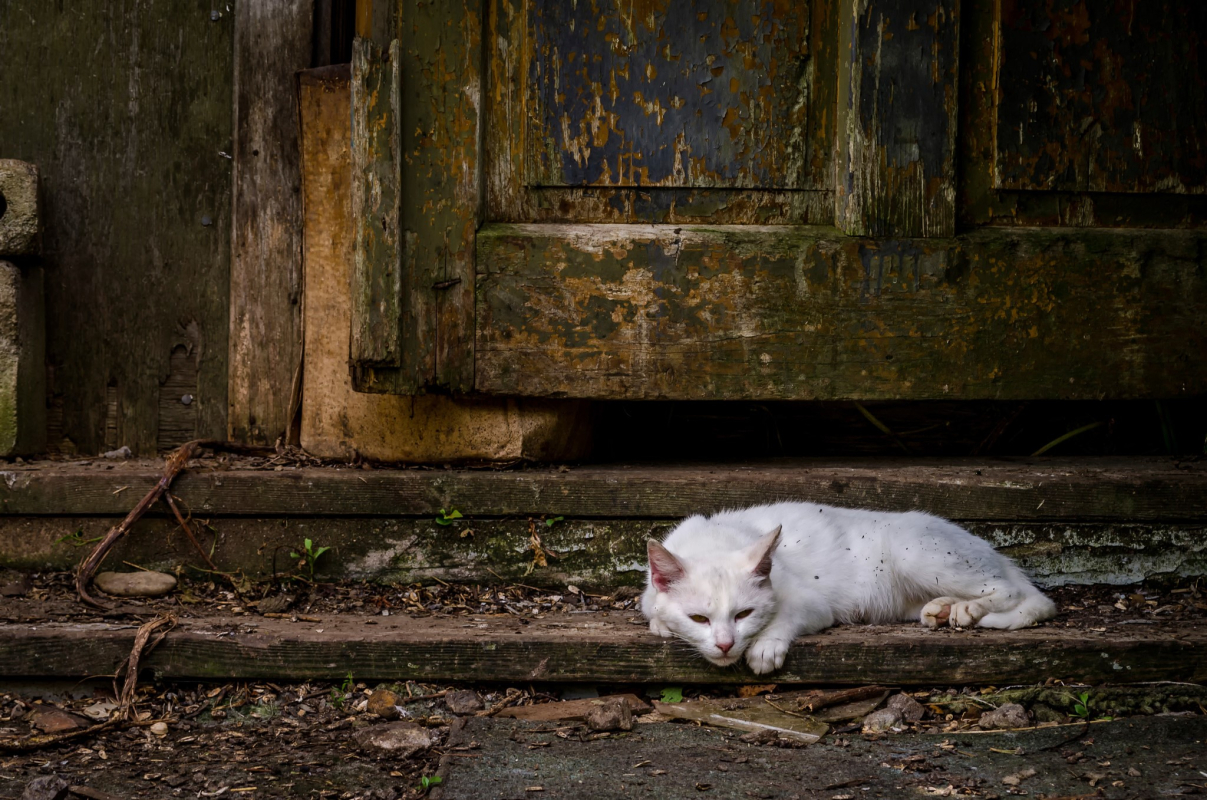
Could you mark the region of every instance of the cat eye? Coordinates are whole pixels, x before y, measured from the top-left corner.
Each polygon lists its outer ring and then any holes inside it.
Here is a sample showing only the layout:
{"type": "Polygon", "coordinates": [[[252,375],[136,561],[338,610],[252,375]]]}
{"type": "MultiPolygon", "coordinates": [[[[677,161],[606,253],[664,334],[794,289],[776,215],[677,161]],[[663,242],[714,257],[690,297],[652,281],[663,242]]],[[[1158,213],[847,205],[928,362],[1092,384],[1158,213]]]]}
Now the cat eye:
{"type": "Polygon", "coordinates": [[[746,618],[752,614],[754,609],[746,609],[736,614],[734,618],[736,620],[740,620],[746,618]]]}
{"type": "Polygon", "coordinates": [[[690,619],[695,622],[701,624],[705,624],[709,623],[709,617],[702,615],[690,615],[690,619]]]}

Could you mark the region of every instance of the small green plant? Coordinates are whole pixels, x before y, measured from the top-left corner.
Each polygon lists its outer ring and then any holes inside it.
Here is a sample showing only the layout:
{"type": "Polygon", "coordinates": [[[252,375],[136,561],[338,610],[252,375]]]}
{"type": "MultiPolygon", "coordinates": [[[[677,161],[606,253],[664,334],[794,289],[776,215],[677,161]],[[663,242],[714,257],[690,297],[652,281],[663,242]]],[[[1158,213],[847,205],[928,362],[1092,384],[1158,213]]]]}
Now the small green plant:
{"type": "Polygon", "coordinates": [[[441,526],[448,526],[452,524],[453,520],[462,518],[462,513],[454,507],[448,511],[442,507],[434,521],[441,526]]]}
{"type": "Polygon", "coordinates": [[[1089,692],[1083,692],[1074,699],[1074,706],[1072,715],[1082,719],[1089,719],[1091,713],[1088,704],[1090,696],[1089,692]]]}
{"type": "Polygon", "coordinates": [[[420,790],[425,793],[429,791],[433,787],[442,783],[442,778],[438,776],[425,776],[420,777],[420,790]]]}
{"type": "Polygon", "coordinates": [[[355,685],[352,672],[349,670],[341,687],[341,691],[345,693],[351,692],[355,687],[355,685]]]}
{"type": "Polygon", "coordinates": [[[313,584],[315,564],[320,556],[332,548],[326,546],[317,548],[313,548],[313,543],[311,539],[305,538],[303,544],[302,552],[294,551],[290,551],[290,557],[297,560],[299,570],[306,570],[308,581],[313,584]]]}
{"type": "Polygon", "coordinates": [[[332,687],[330,695],[330,702],[333,707],[339,710],[343,710],[346,695],[354,690],[355,686],[352,672],[349,671],[340,687],[332,687]]]}
{"type": "Polygon", "coordinates": [[[679,703],[683,701],[683,693],[681,687],[667,687],[662,689],[660,698],[662,703],[679,703]]]}
{"type": "Polygon", "coordinates": [[[545,519],[545,524],[547,527],[551,527],[555,525],[555,524],[564,520],[564,516],[558,516],[554,517],[545,519]]]}
{"type": "Polygon", "coordinates": [[[82,530],[78,530],[73,533],[65,535],[56,540],[56,543],[64,543],[69,544],[75,547],[81,547],[101,541],[102,537],[97,537],[90,539],[85,539],[82,530]]]}

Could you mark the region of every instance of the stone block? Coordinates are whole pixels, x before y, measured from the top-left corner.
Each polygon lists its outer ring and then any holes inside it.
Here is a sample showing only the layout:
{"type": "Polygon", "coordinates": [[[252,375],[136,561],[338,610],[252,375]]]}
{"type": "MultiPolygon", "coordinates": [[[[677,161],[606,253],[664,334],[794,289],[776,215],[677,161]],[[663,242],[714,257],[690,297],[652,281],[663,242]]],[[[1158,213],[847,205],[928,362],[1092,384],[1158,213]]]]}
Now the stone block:
{"type": "Polygon", "coordinates": [[[36,255],[40,248],[40,222],[37,169],[33,164],[11,159],[0,159],[0,257],[36,255]]]}
{"type": "Polygon", "coordinates": [[[0,260],[0,457],[41,453],[45,450],[46,428],[44,283],[42,267],[38,265],[19,267],[11,262],[0,260]]]}

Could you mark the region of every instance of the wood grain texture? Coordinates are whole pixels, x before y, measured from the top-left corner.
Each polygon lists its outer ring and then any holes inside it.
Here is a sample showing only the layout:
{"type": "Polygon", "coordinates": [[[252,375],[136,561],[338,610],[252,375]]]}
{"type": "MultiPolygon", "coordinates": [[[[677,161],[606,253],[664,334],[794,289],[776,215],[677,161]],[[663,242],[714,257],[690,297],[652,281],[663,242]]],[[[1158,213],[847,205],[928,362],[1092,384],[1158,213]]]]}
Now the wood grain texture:
{"type": "Polygon", "coordinates": [[[635,6],[625,0],[577,4],[553,0],[528,0],[530,114],[526,134],[529,184],[536,186],[636,186],[758,188],[796,189],[803,181],[810,88],[805,74],[809,42],[810,4],[796,0],[773,0],[736,6],[723,0],[656,0],[635,6]]]}
{"type": "Polygon", "coordinates": [[[947,237],[955,234],[955,148],[958,96],[959,0],[843,0],[838,51],[842,54],[839,82],[837,174],[835,180],[836,225],[849,235],[924,237],[947,237]]]}
{"type": "MultiPolygon", "coordinates": [[[[694,657],[684,645],[652,635],[637,614],[613,612],[520,620],[514,617],[380,617],[324,615],[321,623],[242,617],[184,619],[139,665],[153,671],[157,679],[340,680],[350,671],[360,679],[441,681],[655,683],[751,683],[755,677],[744,665],[720,670],[694,657]]],[[[1117,626],[1105,634],[1071,635],[1060,627],[1015,631],[927,631],[915,626],[863,626],[839,628],[797,640],[774,680],[781,683],[921,685],[956,684],[1039,683],[1052,679],[1088,683],[1130,683],[1161,680],[1207,681],[1207,634],[1195,622],[1154,626],[1117,626]]],[[[99,623],[0,624],[0,676],[68,678],[109,674],[129,656],[136,626],[99,623]]]]}
{"type": "MultiPolygon", "coordinates": [[[[430,389],[463,394],[473,390],[474,273],[475,235],[481,212],[481,172],[482,0],[443,3],[424,0],[404,0],[398,4],[397,27],[401,89],[397,115],[402,168],[399,180],[400,295],[399,366],[375,366],[372,361],[354,362],[354,383],[359,391],[418,394],[430,389]]],[[[380,305],[383,318],[389,311],[388,293],[396,283],[386,273],[393,261],[369,266],[374,278],[360,284],[368,291],[357,302],[357,308],[380,305]]],[[[365,327],[365,319],[354,311],[353,331],[365,327]]]]}
{"type": "Polygon", "coordinates": [[[235,4],[234,81],[235,111],[233,231],[230,294],[230,349],[228,435],[233,440],[270,445],[288,430],[292,383],[301,357],[301,211],[297,104],[293,73],[311,65],[314,0],[270,0],[235,4]]]}
{"type": "MultiPolygon", "coordinates": [[[[735,465],[590,466],[569,469],[475,470],[374,470],[311,468],[274,471],[197,469],[180,475],[172,490],[195,515],[434,516],[440,508],[456,507],[471,518],[523,515],[613,519],[627,517],[670,518],[780,500],[801,500],[895,511],[922,510],[963,521],[1201,521],[1207,517],[1207,465],[1161,459],[976,459],[940,460],[791,460],[735,465]]],[[[153,461],[115,464],[11,466],[0,471],[0,509],[8,515],[126,515],[135,498],[149,490],[162,471],[153,461]]]]}
{"type": "Polygon", "coordinates": [[[1113,4],[1063,0],[1037,4],[1008,0],[999,3],[995,186],[1006,189],[1114,192],[1207,193],[1207,6],[1196,0],[1169,0],[1153,3],[1130,0],[1113,4]]]}
{"type": "MultiPolygon", "coordinates": [[[[824,103],[833,100],[835,72],[811,53],[833,53],[833,19],[825,3],[808,3],[809,20],[797,13],[786,14],[797,30],[808,32],[807,42],[778,41],[791,64],[776,59],[777,83],[762,87],[760,97],[738,97],[729,120],[741,146],[759,141],[769,145],[766,154],[749,154],[748,164],[772,152],[793,152],[792,169],[768,181],[791,188],[753,189],[716,188],[714,179],[702,174],[688,182],[686,165],[680,179],[672,171],[652,186],[644,176],[639,186],[591,185],[551,186],[531,169],[530,155],[546,147],[559,150],[565,137],[560,121],[546,120],[534,82],[567,57],[536,41],[542,36],[570,36],[567,30],[555,31],[543,12],[552,7],[557,14],[603,18],[603,6],[526,3],[520,0],[487,0],[486,9],[484,116],[485,215],[488,220],[514,222],[634,222],[758,224],[831,223],[833,218],[832,170],[829,166],[834,120],[824,103]],[[749,110],[793,93],[799,106],[786,110],[786,116],[753,121],[749,110]],[[767,143],[766,130],[780,125],[787,140],[767,143]],[[816,92],[823,105],[812,102],[816,92]]],[[[633,123],[645,131],[643,146],[675,149],[675,137],[666,133],[672,123],[654,110],[673,106],[698,111],[698,121],[680,120],[698,136],[722,141],[732,138],[713,88],[762,80],[730,65],[719,78],[710,71],[725,51],[721,41],[695,82],[677,70],[681,50],[696,52],[701,45],[696,36],[716,24],[716,5],[661,1],[638,8],[635,15],[625,4],[608,5],[616,16],[604,20],[604,25],[634,26],[631,46],[612,35],[616,54],[596,53],[620,65],[617,81],[623,82],[630,47],[642,49],[656,63],[649,74],[628,64],[629,80],[659,95],[649,101],[650,115],[634,110],[624,129],[631,142],[633,123]],[[662,54],[650,53],[650,21],[662,27],[662,54]],[[673,77],[683,93],[667,88],[673,77]],[[703,22],[690,14],[706,13],[703,22]]],[[[597,154],[596,136],[613,148],[624,137],[603,131],[636,99],[611,88],[611,70],[596,76],[602,90],[598,121],[578,97],[557,98],[587,115],[578,121],[593,129],[589,150],[597,154]]],[[[599,64],[582,65],[577,56],[565,68],[578,71],[593,92],[590,72],[603,70],[599,64]]],[[[757,15],[739,4],[730,15],[752,25],[757,15]]],[[[596,34],[579,28],[588,48],[596,34]]],[[[598,160],[580,149],[587,162],[598,160]]],[[[581,137],[577,129],[566,135],[581,137]]],[[[629,160],[646,158],[634,153],[629,160]]]]}
{"type": "Polygon", "coordinates": [[[56,449],[95,453],[103,446],[107,388],[113,385],[117,398],[116,439],[139,453],[154,453],[158,442],[159,395],[174,348],[187,344],[187,330],[195,324],[202,346],[191,351],[197,366],[197,435],[221,438],[226,436],[230,283],[233,16],[220,7],[162,0],[121,0],[100,4],[60,4],[29,0],[6,0],[0,8],[0,109],[0,138],[5,156],[37,164],[42,178],[48,362],[53,371],[62,433],[56,449]]]}
{"type": "Polygon", "coordinates": [[[1052,399],[1190,396],[1207,390],[1207,374],[1198,355],[1207,350],[1207,328],[1201,310],[1207,302],[1207,280],[1200,233],[983,229],[955,239],[872,240],[842,237],[825,228],[736,226],[489,225],[479,233],[477,389],[490,393],[616,399],[1052,399]]]}

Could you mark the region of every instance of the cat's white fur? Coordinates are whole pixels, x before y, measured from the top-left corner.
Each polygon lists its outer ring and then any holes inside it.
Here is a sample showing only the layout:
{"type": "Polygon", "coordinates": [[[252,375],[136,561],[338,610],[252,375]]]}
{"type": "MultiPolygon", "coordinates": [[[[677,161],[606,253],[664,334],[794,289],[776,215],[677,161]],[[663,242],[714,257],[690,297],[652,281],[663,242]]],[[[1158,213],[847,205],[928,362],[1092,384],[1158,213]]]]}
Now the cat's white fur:
{"type": "Polygon", "coordinates": [[[1008,558],[996,552],[988,543],[950,522],[921,512],[891,513],[788,502],[687,518],[660,543],[649,540],[650,569],[641,607],[653,632],[664,637],[677,636],[694,646],[709,661],[723,667],[737,662],[744,654],[754,672],[761,674],[780,668],[793,639],[841,623],[887,623],[914,619],[933,629],[946,622],[952,626],[1017,629],[1052,617],[1057,609],[1008,558]]]}

